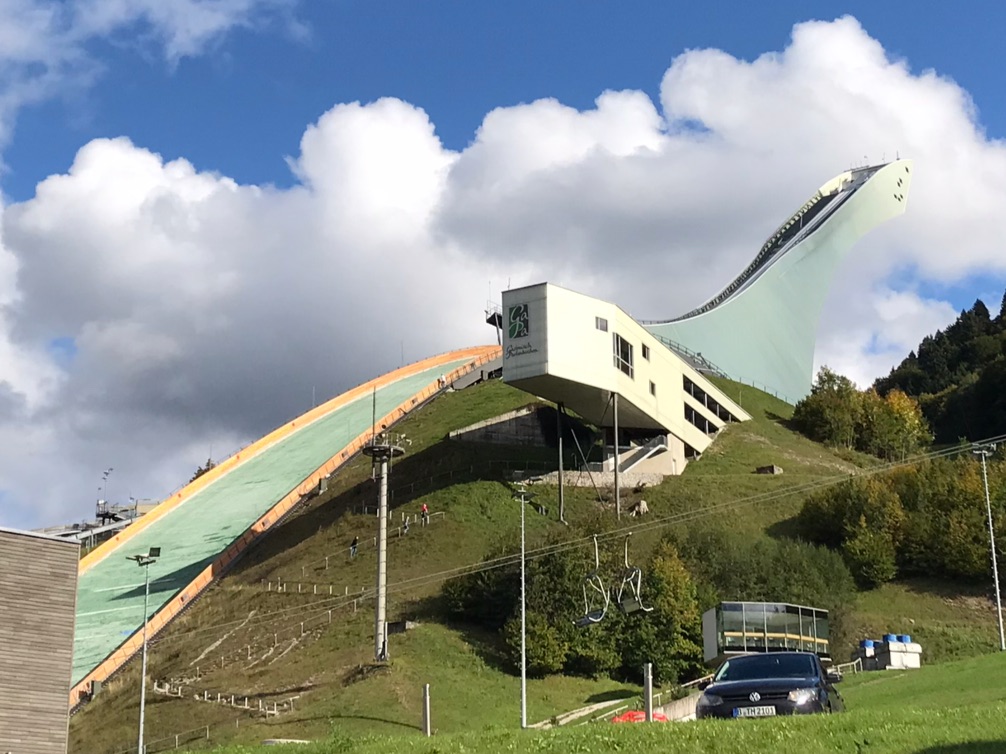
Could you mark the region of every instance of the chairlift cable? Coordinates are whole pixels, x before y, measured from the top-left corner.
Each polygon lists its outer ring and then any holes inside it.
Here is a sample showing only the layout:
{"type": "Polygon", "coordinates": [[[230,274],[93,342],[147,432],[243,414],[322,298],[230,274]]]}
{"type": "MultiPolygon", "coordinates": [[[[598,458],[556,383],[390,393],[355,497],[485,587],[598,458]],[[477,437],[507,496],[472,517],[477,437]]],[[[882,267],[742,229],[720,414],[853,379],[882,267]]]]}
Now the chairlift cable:
{"type": "MultiPolygon", "coordinates": [[[[971,451],[974,446],[1006,442],[1006,433],[965,444],[913,456],[901,461],[894,461],[852,474],[843,474],[769,493],[761,493],[740,499],[654,519],[644,524],[640,523],[596,535],[592,535],[527,551],[527,560],[533,560],[582,546],[596,537],[599,542],[605,541],[637,531],[648,531],[682,523],[690,523],[726,509],[773,501],[803,492],[826,488],[854,478],[867,478],[901,468],[908,468],[926,461],[950,457],[971,451]]],[[[362,596],[358,594],[354,596],[340,596],[260,614],[264,620],[249,622],[245,619],[223,622],[179,632],[152,640],[154,645],[217,629],[237,626],[260,627],[293,615],[339,609],[350,605],[362,596]]],[[[520,554],[509,554],[491,559],[403,580],[388,585],[388,594],[399,593],[440,581],[481,573],[517,564],[520,554]]],[[[100,655],[101,660],[117,650],[113,650],[100,655]]],[[[371,596],[365,590],[362,599],[371,596]]]]}

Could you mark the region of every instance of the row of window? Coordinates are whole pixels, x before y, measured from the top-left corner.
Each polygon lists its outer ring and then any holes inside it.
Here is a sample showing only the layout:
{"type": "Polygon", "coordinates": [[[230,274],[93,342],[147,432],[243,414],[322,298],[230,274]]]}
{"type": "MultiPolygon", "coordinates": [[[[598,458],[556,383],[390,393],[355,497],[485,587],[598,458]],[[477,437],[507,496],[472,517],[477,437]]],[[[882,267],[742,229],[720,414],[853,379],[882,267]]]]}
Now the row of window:
{"type": "MultiPolygon", "coordinates": [[[[617,333],[613,333],[613,366],[634,380],[634,345],[617,333]]],[[[686,376],[684,376],[684,390],[701,403],[719,418],[728,422],[737,422],[736,418],[686,376]]],[[[686,420],[707,434],[715,433],[719,428],[686,404],[684,410],[686,420]]],[[[605,318],[595,317],[595,328],[604,332],[608,332],[608,322],[605,318]]],[[[650,356],[650,347],[646,344],[642,344],[642,357],[649,362],[650,356]]],[[[649,391],[652,396],[656,396],[656,384],[649,380],[649,391]]]]}
{"type": "Polygon", "coordinates": [[[683,390],[700,403],[718,418],[726,422],[737,422],[737,418],[730,413],[727,409],[722,406],[686,376],[683,376],[683,390]]]}

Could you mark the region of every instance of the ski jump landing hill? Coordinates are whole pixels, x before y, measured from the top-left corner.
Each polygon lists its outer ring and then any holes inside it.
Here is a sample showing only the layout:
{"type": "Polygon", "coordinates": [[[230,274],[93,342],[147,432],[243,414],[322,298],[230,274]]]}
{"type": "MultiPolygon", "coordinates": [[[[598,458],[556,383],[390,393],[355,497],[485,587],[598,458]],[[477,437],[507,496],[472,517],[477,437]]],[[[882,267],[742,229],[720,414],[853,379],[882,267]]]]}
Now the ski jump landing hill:
{"type": "Polygon", "coordinates": [[[453,351],[404,367],[362,385],[315,408],[233,455],[158,505],[155,509],[83,558],[80,562],[70,708],[89,699],[93,683],[105,681],[142,648],[144,573],[126,556],[148,552],[150,547],[160,547],[163,555],[149,567],[150,586],[148,638],[158,634],[251,546],[282,519],[316,485],[351,459],[371,439],[375,406],[378,426],[393,424],[442,391],[441,376],[450,384],[501,358],[498,345],[453,351]]]}

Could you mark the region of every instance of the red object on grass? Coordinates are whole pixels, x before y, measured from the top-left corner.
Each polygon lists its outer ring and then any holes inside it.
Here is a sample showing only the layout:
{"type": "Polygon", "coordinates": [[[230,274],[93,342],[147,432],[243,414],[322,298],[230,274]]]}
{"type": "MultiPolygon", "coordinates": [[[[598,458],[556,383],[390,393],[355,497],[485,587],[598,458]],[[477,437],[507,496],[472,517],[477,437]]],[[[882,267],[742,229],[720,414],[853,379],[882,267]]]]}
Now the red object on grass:
{"type": "MultiPolygon", "coordinates": [[[[629,722],[633,723],[646,721],[645,710],[631,710],[612,718],[611,723],[624,723],[629,722]]],[[[670,722],[665,714],[658,712],[653,712],[653,722],[670,722]]]]}

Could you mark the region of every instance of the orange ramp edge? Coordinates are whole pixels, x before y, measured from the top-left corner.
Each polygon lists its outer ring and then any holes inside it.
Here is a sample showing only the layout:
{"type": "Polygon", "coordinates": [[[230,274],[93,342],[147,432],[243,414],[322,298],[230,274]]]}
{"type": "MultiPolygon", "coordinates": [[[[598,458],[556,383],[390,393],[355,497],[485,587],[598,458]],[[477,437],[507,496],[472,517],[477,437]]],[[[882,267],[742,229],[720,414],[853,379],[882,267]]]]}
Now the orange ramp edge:
{"type": "MultiPolygon", "coordinates": [[[[226,473],[297,430],[371,392],[416,373],[468,357],[473,359],[445,375],[450,383],[501,355],[500,346],[481,346],[440,354],[400,368],[350,390],[309,411],[239,451],[171,496],[142,518],[99,546],[80,561],[79,574],[83,572],[158,519],[226,473]]],[[[338,469],[370,440],[372,432],[367,430],[333,456],[262,516],[147,622],[148,641],[154,637],[214,581],[214,573],[221,574],[253,543],[273,526],[323,478],[338,469]]],[[[105,681],[142,648],[142,632],[138,630],[70,690],[70,708],[84,701],[93,681],[105,681]]],[[[436,380],[379,419],[379,423],[388,425],[399,420],[439,391],[436,380]]]]}

